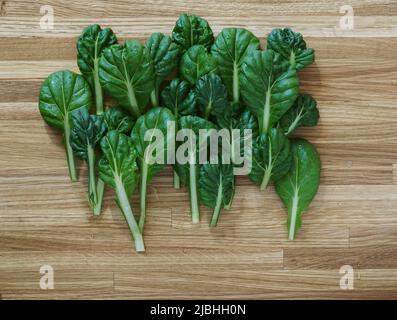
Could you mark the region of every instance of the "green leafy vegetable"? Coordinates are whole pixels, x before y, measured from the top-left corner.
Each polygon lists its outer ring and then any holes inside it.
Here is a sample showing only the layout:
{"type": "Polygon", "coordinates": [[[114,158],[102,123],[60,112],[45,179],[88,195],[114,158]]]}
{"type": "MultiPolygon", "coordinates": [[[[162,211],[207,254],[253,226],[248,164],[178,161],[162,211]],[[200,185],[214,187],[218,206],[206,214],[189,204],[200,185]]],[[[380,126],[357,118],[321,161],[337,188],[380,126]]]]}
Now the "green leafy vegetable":
{"type": "Polygon", "coordinates": [[[102,29],[98,24],[93,24],[84,29],[77,42],[77,64],[84,77],[88,80],[95,96],[96,108],[96,112],[99,116],[103,111],[103,92],[99,79],[99,60],[105,48],[117,43],[117,39],[112,30],[108,28],[102,29]]]}
{"type": "Polygon", "coordinates": [[[256,184],[260,186],[261,190],[265,190],[271,179],[276,181],[282,178],[289,171],[291,164],[290,144],[288,138],[284,135],[283,131],[277,128],[271,128],[268,133],[263,133],[258,137],[253,145],[252,158],[252,169],[249,175],[250,179],[256,184]]]}
{"type": "Polygon", "coordinates": [[[201,112],[207,121],[210,115],[216,116],[223,114],[229,106],[229,102],[227,98],[227,91],[221,80],[220,76],[213,73],[209,74],[206,74],[197,81],[195,90],[196,90],[197,103],[201,112]]]}
{"type": "MultiPolygon", "coordinates": [[[[242,167],[244,158],[250,159],[252,152],[252,141],[258,134],[258,127],[256,119],[248,110],[244,110],[241,114],[241,106],[237,103],[229,103],[228,107],[222,112],[216,115],[216,123],[220,128],[229,130],[229,138],[225,140],[226,146],[222,145],[222,150],[230,153],[230,163],[236,167],[242,167]],[[248,139],[245,135],[245,130],[251,130],[251,142],[249,143],[248,139]]],[[[234,196],[235,186],[235,177],[233,177],[233,192],[229,202],[225,207],[226,209],[230,209],[234,196]]]]}
{"type": "Polygon", "coordinates": [[[234,191],[234,181],[233,166],[224,164],[212,164],[208,163],[203,165],[200,167],[199,180],[199,192],[201,201],[207,206],[214,209],[210,224],[211,227],[215,227],[219,218],[221,208],[226,208],[231,201],[234,191]]]}
{"type": "Polygon", "coordinates": [[[314,147],[307,140],[290,138],[297,128],[317,125],[319,117],[316,101],[309,95],[299,95],[298,70],[314,62],[314,50],[307,47],[302,35],[289,29],[274,29],[267,38],[267,51],[261,51],[260,39],[244,28],[224,28],[216,39],[207,21],[194,15],[182,14],[177,21],[170,37],[158,32],[152,34],[143,45],[137,40],[127,40],[121,46],[112,30],[95,24],[84,29],[77,41],[77,62],[82,76],[69,71],[61,71],[51,74],[44,82],[40,90],[39,109],[43,118],[49,125],[62,130],[71,181],[77,181],[74,155],[88,163],[88,197],[94,216],[100,215],[105,183],[116,190],[116,201],[128,225],[138,252],[144,251],[143,233],[147,206],[147,189],[153,178],[169,163],[173,164],[175,189],[183,185],[188,186],[192,223],[200,223],[200,201],[213,210],[210,226],[216,226],[222,208],[230,209],[236,189],[236,175],[246,175],[263,190],[273,181],[277,192],[288,209],[289,239],[293,239],[301,224],[301,216],[316,194],[320,177],[320,159],[314,147]],[[140,184],[140,219],[134,216],[130,199],[135,187],[140,184]],[[113,99],[118,107],[104,108],[104,92],[113,99]],[[91,92],[95,95],[96,115],[89,114],[93,98],[91,92]],[[163,82],[177,75],[181,78],[173,79],[165,87],[163,82]],[[101,153],[101,160],[96,164],[96,158],[101,153]],[[149,102],[153,109],[146,112],[149,102]]]}
{"type": "Polygon", "coordinates": [[[92,98],[89,85],[83,77],[70,71],[58,71],[50,75],[43,83],[40,91],[39,102],[39,109],[42,116],[47,124],[58,129],[62,130],[64,143],[66,152],[70,177],[72,181],[77,181],[77,176],[73,152],[70,143],[70,134],[72,125],[71,120],[72,113],[80,109],[90,109],[92,102],[92,98]]]}
{"type": "Polygon", "coordinates": [[[179,48],[176,44],[172,42],[171,38],[160,33],[153,33],[147,41],[145,45],[152,59],[154,65],[155,71],[155,87],[151,94],[151,101],[153,106],[158,106],[159,102],[159,90],[161,82],[177,67],[179,60],[179,48]]]}
{"type": "Polygon", "coordinates": [[[145,251],[143,236],[135,219],[129,199],[138,181],[137,165],[136,163],[137,153],[131,140],[129,137],[114,130],[112,130],[102,139],[100,143],[103,155],[99,163],[100,177],[104,182],[115,189],[117,197],[117,202],[125,218],[135,243],[136,252],[141,252],[145,251]]]}
{"type": "Polygon", "coordinates": [[[295,139],[291,141],[292,159],[292,165],[290,170],[284,178],[276,182],[276,190],[288,210],[288,218],[287,222],[288,228],[288,239],[293,240],[298,230],[300,229],[302,221],[301,219],[302,213],[308,207],[315,196],[319,186],[321,165],[319,156],[314,146],[304,139],[295,139]]]}
{"type": "Polygon", "coordinates": [[[205,19],[192,15],[182,14],[177,21],[174,28],[172,32],[172,38],[175,43],[182,47],[184,51],[195,45],[201,45],[208,49],[210,48],[214,40],[213,33],[208,23],[205,19]]]}
{"type": "Polygon", "coordinates": [[[167,162],[167,147],[171,144],[175,144],[175,135],[167,135],[167,127],[169,121],[174,121],[174,117],[171,111],[166,108],[157,107],[148,111],[147,113],[139,117],[131,133],[131,138],[138,153],[138,163],[140,170],[140,215],[139,226],[142,233],[146,215],[146,201],[147,187],[150,183],[153,177],[162,170],[167,162]],[[155,130],[159,130],[165,138],[165,141],[156,141],[160,138],[156,134],[155,130]],[[153,147],[152,142],[154,137],[156,143],[160,143],[160,151],[153,147]],[[160,161],[151,161],[152,157],[160,161]]]}
{"type": "MultiPolygon", "coordinates": [[[[259,133],[259,128],[257,120],[253,114],[248,110],[245,110],[240,116],[236,125],[235,128],[240,130],[240,154],[243,155],[244,147],[244,146],[247,142],[245,139],[244,133],[244,129],[252,130],[251,131],[252,136],[251,137],[252,141],[256,141],[258,139],[259,133]]],[[[252,152],[252,147],[251,150],[252,152]]]]}
{"type": "Polygon", "coordinates": [[[123,133],[127,135],[130,133],[134,125],[134,121],[127,113],[120,109],[116,107],[113,107],[109,108],[102,114],[104,122],[108,131],[115,130],[119,132],[119,133],[123,133]]]}
{"type": "Polygon", "coordinates": [[[214,58],[209,54],[204,46],[200,45],[195,45],[187,50],[183,55],[181,59],[180,67],[180,71],[181,77],[192,85],[195,85],[196,81],[204,75],[208,73],[214,72],[217,68],[216,62],[214,58]]]}
{"type": "Polygon", "coordinates": [[[306,43],[303,38],[301,34],[293,31],[289,27],[284,29],[273,29],[269,35],[267,39],[267,48],[273,50],[281,55],[283,59],[289,63],[293,68],[300,69],[314,62],[314,50],[310,48],[307,48],[306,43]]]}
{"type": "Polygon", "coordinates": [[[101,116],[89,115],[87,109],[81,109],[72,115],[72,120],[73,126],[71,132],[70,141],[74,154],[79,158],[86,161],[88,166],[88,196],[89,202],[95,216],[100,215],[101,211],[104,188],[104,184],[101,179],[97,179],[95,153],[95,148],[105,133],[106,127],[101,116]]]}
{"type": "Polygon", "coordinates": [[[127,40],[123,46],[117,44],[109,47],[104,50],[99,63],[100,68],[99,75],[101,83],[105,91],[113,98],[135,118],[139,117],[149,100],[151,92],[155,89],[155,69],[147,49],[135,40],[127,40]]]}
{"type": "Polygon", "coordinates": [[[198,176],[200,168],[199,159],[199,152],[204,148],[208,148],[207,139],[204,141],[200,141],[199,136],[199,129],[211,129],[215,126],[210,122],[197,116],[184,116],[179,119],[179,128],[184,129],[190,129],[189,133],[191,133],[183,144],[179,146],[178,151],[181,149],[184,150],[188,157],[188,162],[185,164],[180,164],[176,166],[179,176],[181,177],[182,183],[188,183],[192,221],[194,224],[199,223],[200,219],[198,192],[198,176]]]}
{"type": "Polygon", "coordinates": [[[195,91],[190,89],[190,86],[188,82],[178,79],[173,79],[167,87],[163,90],[161,94],[162,100],[162,104],[173,112],[175,117],[178,118],[179,116],[190,115],[194,115],[196,112],[196,95],[195,91]]]}
{"type": "MultiPolygon", "coordinates": [[[[175,128],[176,132],[178,129],[178,120],[180,116],[191,115],[196,114],[196,95],[195,91],[190,89],[190,86],[188,82],[178,79],[173,79],[170,83],[162,92],[162,101],[163,105],[172,111],[174,115],[176,125],[175,128]]],[[[173,181],[175,190],[180,188],[180,178],[174,165],[173,176],[173,181]]]]}
{"type": "Polygon", "coordinates": [[[221,75],[222,79],[226,86],[230,97],[234,103],[238,103],[240,99],[240,90],[239,75],[241,72],[242,63],[251,52],[260,48],[260,44],[259,39],[254,36],[250,31],[242,28],[225,28],[217,37],[211,49],[211,53],[216,60],[218,65],[219,74],[221,75]]]}
{"type": "Polygon", "coordinates": [[[283,116],[279,122],[280,126],[283,130],[286,135],[290,135],[292,132],[299,127],[307,127],[316,126],[318,122],[319,116],[319,112],[317,108],[317,104],[315,100],[309,95],[300,95],[297,99],[294,104],[283,116]]]}
{"type": "Polygon", "coordinates": [[[288,68],[288,64],[280,62],[280,56],[270,49],[266,51],[254,51],[244,62],[240,76],[241,90],[244,100],[252,112],[257,116],[260,128],[262,132],[267,133],[272,126],[276,123],[293,104],[298,95],[299,89],[299,83],[296,70],[288,68]]]}

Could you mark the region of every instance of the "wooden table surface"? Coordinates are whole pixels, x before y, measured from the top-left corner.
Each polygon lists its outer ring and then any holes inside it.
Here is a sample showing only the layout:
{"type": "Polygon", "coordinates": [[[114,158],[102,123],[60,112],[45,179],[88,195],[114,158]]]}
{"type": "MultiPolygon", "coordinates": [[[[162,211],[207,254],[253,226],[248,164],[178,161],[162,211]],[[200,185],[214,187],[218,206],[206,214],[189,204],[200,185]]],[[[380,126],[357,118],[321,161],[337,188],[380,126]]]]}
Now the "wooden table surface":
{"type": "MultiPolygon", "coordinates": [[[[340,30],[339,22],[342,15],[339,11],[345,1],[318,0],[314,1],[184,1],[180,0],[158,1],[60,1],[0,0],[0,297],[4,299],[27,298],[363,298],[397,298],[397,10],[397,2],[393,0],[350,0],[355,13],[353,30],[340,30]],[[298,135],[306,137],[316,145],[322,160],[321,185],[317,196],[304,216],[303,227],[294,242],[287,241],[286,213],[272,186],[266,193],[261,192],[244,177],[240,176],[233,208],[221,216],[219,226],[213,230],[208,229],[209,211],[204,208],[201,225],[194,228],[190,223],[187,192],[173,190],[170,169],[165,170],[150,186],[147,223],[145,232],[146,254],[136,254],[127,227],[114,201],[114,191],[106,190],[103,216],[96,220],[91,217],[86,198],[86,171],[80,162],[80,181],[73,184],[69,181],[64,151],[60,143],[60,135],[42,122],[37,105],[39,87],[49,73],[61,69],[77,70],[75,41],[84,26],[94,23],[112,27],[121,40],[135,38],[143,40],[152,32],[159,31],[169,34],[179,14],[185,12],[194,13],[207,18],[216,34],[225,26],[247,27],[263,40],[272,28],[290,26],[304,34],[308,45],[316,49],[316,62],[300,73],[303,92],[312,94],[318,101],[321,117],[318,127],[298,131],[298,135]],[[50,264],[54,270],[54,290],[41,290],[39,268],[50,264]],[[55,16],[53,30],[40,30],[40,6],[51,5],[55,16]],[[340,289],[340,267],[348,264],[354,269],[354,290],[340,289]]],[[[136,196],[133,207],[138,209],[136,196]]]]}

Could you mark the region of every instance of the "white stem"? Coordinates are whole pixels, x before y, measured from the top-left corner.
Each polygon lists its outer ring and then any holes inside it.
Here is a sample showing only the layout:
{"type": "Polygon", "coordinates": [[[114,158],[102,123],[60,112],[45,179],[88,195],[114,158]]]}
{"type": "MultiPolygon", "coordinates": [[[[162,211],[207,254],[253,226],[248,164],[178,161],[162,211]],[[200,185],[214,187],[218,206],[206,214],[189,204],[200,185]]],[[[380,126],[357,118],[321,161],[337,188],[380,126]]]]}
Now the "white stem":
{"type": "Polygon", "coordinates": [[[291,216],[289,230],[289,240],[293,240],[295,235],[295,229],[297,216],[298,204],[299,199],[298,195],[298,191],[296,188],[294,192],[293,202],[291,210],[291,216]]]}

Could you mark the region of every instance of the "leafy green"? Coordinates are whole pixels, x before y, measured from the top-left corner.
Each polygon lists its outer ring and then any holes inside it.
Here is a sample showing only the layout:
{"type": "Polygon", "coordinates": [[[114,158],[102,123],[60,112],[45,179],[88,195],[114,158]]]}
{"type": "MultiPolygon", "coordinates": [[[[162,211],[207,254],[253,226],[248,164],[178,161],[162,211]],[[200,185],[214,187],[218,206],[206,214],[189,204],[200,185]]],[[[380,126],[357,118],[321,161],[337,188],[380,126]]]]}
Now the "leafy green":
{"type": "Polygon", "coordinates": [[[225,28],[217,37],[211,49],[211,53],[216,60],[218,65],[219,74],[221,75],[222,79],[226,86],[230,97],[234,103],[238,103],[240,99],[240,90],[239,75],[241,72],[242,63],[251,52],[260,48],[260,44],[259,39],[254,36],[250,31],[242,28],[225,28]]]}
{"type": "Polygon", "coordinates": [[[70,142],[70,133],[72,125],[71,120],[72,113],[80,109],[90,109],[92,102],[92,98],[90,88],[88,83],[82,76],[66,70],[53,73],[44,81],[40,90],[39,101],[39,109],[42,116],[46,123],[51,126],[61,130],[63,133],[63,139],[66,151],[70,178],[73,182],[77,180],[77,176],[73,154],[70,142]]]}
{"type": "Polygon", "coordinates": [[[106,126],[101,116],[90,115],[86,109],[80,109],[72,115],[72,121],[73,125],[72,127],[70,141],[73,151],[76,156],[82,160],[88,160],[89,154],[88,156],[87,148],[90,147],[94,148],[97,144],[102,138],[106,131],[106,126]]]}
{"type": "Polygon", "coordinates": [[[139,117],[149,100],[151,92],[155,89],[155,69],[147,49],[135,40],[127,40],[124,45],[115,44],[105,49],[100,59],[100,64],[99,75],[101,83],[105,91],[113,98],[135,118],[139,117]]]}
{"type": "Polygon", "coordinates": [[[190,129],[189,133],[183,143],[178,147],[177,156],[178,161],[178,152],[186,151],[184,153],[188,158],[188,163],[176,163],[176,168],[183,184],[188,183],[192,221],[195,224],[200,222],[200,216],[197,181],[200,168],[199,159],[199,154],[203,149],[207,149],[207,139],[204,141],[200,141],[199,136],[199,129],[213,129],[214,125],[210,122],[197,116],[192,116],[184,116],[179,119],[179,128],[184,129],[190,129]]]}
{"type": "Polygon", "coordinates": [[[205,163],[200,167],[199,178],[199,193],[201,201],[207,206],[214,209],[210,224],[211,227],[216,227],[221,208],[226,208],[231,201],[234,191],[234,180],[233,167],[234,166],[220,163],[216,164],[205,163]]]}
{"type": "Polygon", "coordinates": [[[117,43],[117,39],[112,30],[108,28],[102,29],[98,24],[93,24],[84,29],[77,42],[77,63],[80,70],[90,84],[95,96],[96,106],[96,112],[99,116],[103,111],[103,92],[99,79],[99,60],[105,48],[117,43]]]}
{"type": "Polygon", "coordinates": [[[215,39],[208,22],[198,16],[182,14],[176,23],[170,37],[158,32],[151,34],[144,45],[135,40],[128,40],[123,44],[117,44],[117,38],[111,29],[94,24],[84,29],[77,41],[77,62],[82,76],[69,71],[61,71],[50,75],[44,82],[40,90],[39,111],[49,125],[62,130],[71,181],[77,180],[74,155],[88,163],[88,200],[95,216],[100,214],[105,183],[115,188],[116,202],[126,220],[138,252],[144,251],[143,233],[146,214],[148,184],[168,163],[173,164],[175,189],[182,185],[188,186],[192,223],[200,223],[199,201],[213,209],[210,226],[216,226],[222,208],[230,209],[236,189],[236,175],[246,175],[263,190],[272,181],[288,210],[289,239],[293,239],[301,224],[301,216],[316,194],[320,177],[320,159],[314,147],[307,140],[290,138],[297,128],[317,125],[319,117],[316,101],[309,95],[299,95],[298,70],[314,62],[314,50],[307,47],[302,35],[289,29],[275,29],[268,35],[266,51],[261,51],[260,39],[244,28],[224,28],[215,39]],[[135,219],[130,198],[137,184],[140,192],[140,219],[135,219]],[[104,92],[117,106],[104,110],[104,92]],[[94,95],[96,108],[95,116],[89,114],[94,95]],[[95,163],[100,153],[101,160],[95,163]],[[171,77],[169,84],[163,83],[171,77]],[[146,113],[148,106],[154,107],[146,113]]]}
{"type": "Polygon", "coordinates": [[[151,101],[153,106],[158,106],[159,102],[159,90],[161,82],[178,66],[180,50],[178,46],[173,42],[169,36],[166,36],[161,33],[153,33],[150,37],[146,42],[145,45],[152,59],[154,65],[155,71],[155,86],[154,90],[151,95],[151,101]]]}
{"type": "Polygon", "coordinates": [[[133,119],[125,112],[123,110],[116,107],[110,107],[102,114],[103,120],[106,126],[107,130],[107,131],[116,130],[120,133],[124,133],[124,134],[128,135],[132,129],[135,123],[133,119]]]}
{"type": "Polygon", "coordinates": [[[173,133],[170,137],[167,133],[168,121],[174,121],[174,117],[171,111],[166,108],[158,107],[148,111],[147,113],[139,117],[131,133],[131,139],[138,153],[138,164],[141,172],[140,179],[140,214],[139,226],[142,233],[143,231],[146,213],[146,203],[147,185],[151,183],[152,178],[164,168],[167,161],[167,149],[169,145],[175,143],[175,137],[173,133]],[[165,138],[165,141],[157,141],[159,138],[154,130],[159,130],[165,138]],[[155,138],[155,143],[160,143],[161,151],[157,150],[152,142],[153,138],[155,138]],[[158,161],[152,162],[151,157],[155,157],[158,161]],[[159,154],[156,152],[162,152],[159,154]]]}
{"type": "Polygon", "coordinates": [[[290,135],[296,129],[299,127],[307,127],[316,126],[318,122],[319,116],[319,112],[317,108],[317,104],[314,98],[309,95],[299,95],[294,104],[282,117],[279,122],[280,126],[283,130],[286,135],[290,135]]]}
{"type": "MultiPolygon", "coordinates": [[[[177,132],[178,121],[178,117],[186,115],[192,115],[196,114],[196,95],[195,91],[190,89],[189,83],[183,80],[177,79],[173,79],[170,83],[162,92],[161,96],[163,105],[172,111],[174,115],[176,124],[175,129],[177,132]]],[[[175,190],[180,188],[180,178],[174,164],[173,177],[173,182],[175,190]]]]}
{"type": "Polygon", "coordinates": [[[195,85],[196,81],[201,78],[205,74],[213,72],[217,69],[217,65],[215,59],[209,54],[204,46],[200,45],[195,45],[187,50],[183,55],[181,59],[180,68],[180,72],[182,79],[190,83],[191,85],[195,85]]]}
{"type": "Polygon", "coordinates": [[[106,131],[106,126],[101,116],[89,115],[87,109],[80,109],[72,115],[72,122],[73,124],[71,132],[70,141],[73,152],[79,158],[86,161],[88,166],[88,172],[89,176],[88,181],[88,196],[89,202],[95,216],[100,215],[102,204],[104,185],[100,178],[97,183],[95,152],[96,145],[97,145],[104,135],[106,131]]]}
{"type": "Polygon", "coordinates": [[[261,133],[253,144],[252,157],[252,169],[249,175],[250,179],[256,184],[260,186],[261,190],[266,189],[270,180],[277,181],[283,177],[289,171],[291,164],[291,159],[290,144],[288,138],[284,135],[283,131],[278,128],[271,128],[268,133],[261,133]]]}
{"type": "Polygon", "coordinates": [[[281,55],[283,59],[289,63],[293,68],[300,69],[314,62],[314,50],[310,48],[307,48],[306,43],[303,38],[301,34],[293,31],[289,27],[284,29],[273,29],[269,35],[267,39],[267,48],[273,50],[281,55]]]}
{"type": "Polygon", "coordinates": [[[136,251],[142,253],[145,249],[142,234],[135,219],[129,199],[138,181],[137,165],[136,163],[137,153],[131,139],[127,136],[112,129],[100,142],[103,156],[99,162],[100,177],[104,182],[116,190],[117,202],[126,220],[131,233],[134,239],[136,251]]]}
{"type": "Polygon", "coordinates": [[[210,48],[214,40],[213,33],[208,23],[205,19],[192,15],[182,14],[177,21],[172,32],[172,40],[177,44],[182,47],[184,51],[195,45],[201,45],[208,49],[210,48]]]}
{"type": "Polygon", "coordinates": [[[244,158],[244,155],[249,158],[252,158],[252,147],[248,143],[247,137],[244,134],[244,130],[251,130],[251,141],[256,142],[259,135],[259,129],[257,121],[255,116],[248,110],[244,110],[237,118],[233,120],[232,129],[237,129],[239,133],[238,135],[232,136],[232,143],[231,141],[232,148],[231,152],[232,158],[232,163],[236,166],[242,165],[235,160],[234,152],[238,152],[233,150],[234,146],[239,144],[240,148],[240,156],[244,158]]]}
{"type": "MultiPolygon", "coordinates": [[[[247,110],[241,111],[241,106],[237,103],[229,103],[229,106],[222,112],[216,115],[216,123],[219,128],[229,130],[229,137],[225,140],[226,146],[222,145],[222,151],[230,153],[230,163],[235,167],[243,167],[244,161],[244,156],[249,162],[252,152],[252,139],[255,139],[258,134],[258,127],[256,118],[247,110]],[[245,135],[245,130],[251,130],[251,143],[245,135]]],[[[234,196],[234,187],[235,177],[233,177],[233,193],[228,204],[224,207],[230,210],[234,196]]]]}
{"type": "Polygon", "coordinates": [[[298,95],[299,89],[299,82],[296,70],[288,68],[288,64],[284,63],[280,60],[280,56],[270,49],[266,51],[253,51],[249,58],[245,59],[239,79],[241,84],[241,92],[244,100],[249,108],[257,117],[261,131],[265,133],[276,123],[293,104],[298,95]]]}
{"type": "Polygon", "coordinates": [[[304,210],[308,207],[315,196],[319,186],[321,165],[319,156],[314,146],[304,139],[295,139],[291,141],[292,159],[292,165],[290,170],[286,176],[280,180],[276,182],[276,191],[284,203],[288,210],[288,218],[287,222],[288,230],[288,239],[293,240],[302,223],[301,217],[304,210]]]}
{"type": "Polygon", "coordinates": [[[197,102],[200,110],[205,119],[208,120],[209,116],[211,115],[215,116],[223,114],[229,106],[229,102],[227,98],[227,91],[225,87],[222,82],[221,78],[217,74],[211,73],[203,76],[197,81],[195,90],[196,92],[197,102]]]}
{"type": "Polygon", "coordinates": [[[190,89],[189,83],[183,80],[177,79],[173,79],[167,87],[163,90],[161,94],[162,100],[162,104],[173,112],[176,118],[180,116],[187,115],[194,115],[196,112],[196,95],[195,91],[190,89]]]}

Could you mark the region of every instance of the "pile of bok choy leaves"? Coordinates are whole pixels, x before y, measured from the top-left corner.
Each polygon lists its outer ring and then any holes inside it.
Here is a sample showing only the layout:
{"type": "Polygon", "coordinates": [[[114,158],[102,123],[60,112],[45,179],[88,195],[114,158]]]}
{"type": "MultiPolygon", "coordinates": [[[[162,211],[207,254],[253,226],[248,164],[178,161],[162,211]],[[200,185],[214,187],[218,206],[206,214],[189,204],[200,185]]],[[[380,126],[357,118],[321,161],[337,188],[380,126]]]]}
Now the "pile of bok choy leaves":
{"type": "MultiPolygon", "coordinates": [[[[266,50],[262,49],[259,39],[249,30],[242,28],[225,28],[215,37],[207,21],[197,16],[181,14],[170,36],[154,32],[144,44],[132,39],[120,44],[112,30],[95,24],[85,28],[77,41],[77,64],[82,74],[66,70],[53,73],[42,84],[39,97],[39,110],[46,123],[62,132],[70,178],[73,182],[78,180],[75,158],[83,160],[87,166],[87,193],[88,203],[94,216],[100,217],[106,185],[115,190],[117,204],[126,221],[134,241],[137,252],[145,251],[143,236],[147,209],[147,191],[155,176],[165,168],[170,154],[175,156],[176,148],[182,147],[190,161],[184,163],[172,162],[174,187],[178,189],[183,186],[188,188],[192,223],[200,223],[200,203],[214,210],[209,226],[216,227],[222,208],[229,209],[232,205],[236,187],[235,169],[242,167],[234,151],[226,162],[221,156],[214,162],[198,163],[199,152],[207,145],[188,144],[178,137],[181,130],[189,129],[191,141],[199,141],[200,129],[223,130],[228,134],[230,145],[247,146],[246,135],[235,135],[234,131],[250,130],[250,143],[247,153],[251,160],[251,169],[247,174],[250,180],[264,191],[271,183],[287,209],[288,238],[292,240],[301,226],[303,212],[310,204],[318,191],[320,176],[320,158],[314,146],[305,139],[297,138],[295,131],[300,127],[316,126],[320,115],[314,98],[299,91],[299,70],[314,62],[314,50],[307,47],[302,35],[289,29],[275,29],[268,35],[266,50]],[[160,139],[152,132],[161,132],[165,138],[161,152],[156,152],[156,157],[164,161],[152,162],[152,141],[160,139]],[[140,200],[139,215],[134,213],[131,198],[137,188],[140,200]],[[170,123],[175,123],[170,131],[170,123]]],[[[220,142],[217,148],[222,149],[220,142]]]]}

